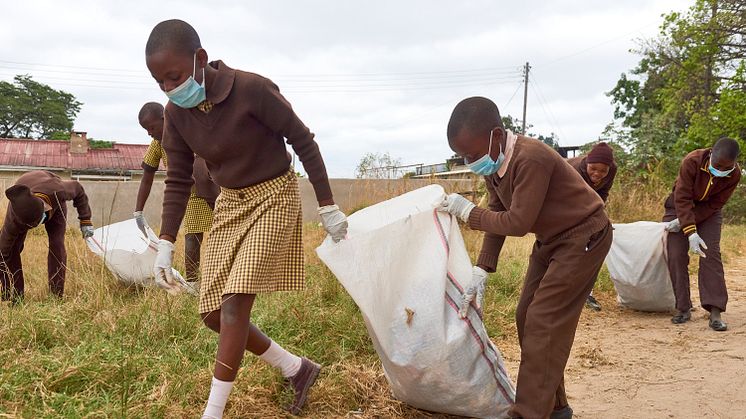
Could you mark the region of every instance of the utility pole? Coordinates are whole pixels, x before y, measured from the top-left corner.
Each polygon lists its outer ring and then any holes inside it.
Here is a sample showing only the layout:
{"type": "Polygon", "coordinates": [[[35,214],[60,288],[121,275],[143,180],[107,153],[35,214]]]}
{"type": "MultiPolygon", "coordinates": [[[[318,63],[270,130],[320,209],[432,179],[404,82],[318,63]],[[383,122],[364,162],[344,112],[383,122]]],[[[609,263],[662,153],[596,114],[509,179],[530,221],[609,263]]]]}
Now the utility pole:
{"type": "Polygon", "coordinates": [[[530,67],[528,62],[526,62],[524,70],[524,95],[523,106],[522,129],[522,134],[526,136],[526,121],[527,99],[528,84],[529,78],[529,73],[530,67]]]}

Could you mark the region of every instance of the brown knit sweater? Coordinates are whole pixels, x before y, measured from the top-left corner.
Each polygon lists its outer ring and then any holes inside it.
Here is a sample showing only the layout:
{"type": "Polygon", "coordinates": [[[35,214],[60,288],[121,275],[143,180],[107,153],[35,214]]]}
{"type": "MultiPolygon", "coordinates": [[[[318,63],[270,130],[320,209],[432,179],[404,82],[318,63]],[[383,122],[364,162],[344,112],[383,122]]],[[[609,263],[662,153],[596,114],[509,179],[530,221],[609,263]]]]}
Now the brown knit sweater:
{"type": "Polygon", "coordinates": [[[206,96],[212,107],[207,114],[196,108],[184,109],[169,102],[165,110],[165,122],[163,144],[168,160],[167,174],[162,217],[161,233],[175,238],[182,220],[193,181],[192,166],[195,154],[204,158],[213,180],[221,187],[236,189],[254,185],[278,177],[288,171],[291,161],[285,147],[285,140],[291,145],[302,163],[314,188],[318,201],[330,200],[332,196],[324,163],[314,136],[298,117],[272,81],[258,75],[229,68],[221,60],[208,64],[217,70],[216,76],[206,80],[206,96]]]}
{"type": "Polygon", "coordinates": [[[607,226],[609,222],[601,199],[557,152],[540,141],[519,135],[506,173],[501,179],[495,174],[485,177],[489,198],[489,209],[476,208],[470,213],[469,224],[471,228],[487,232],[477,264],[494,273],[505,236],[522,236],[530,232],[535,234],[537,241],[546,243],[583,234],[592,234],[607,226]]]}

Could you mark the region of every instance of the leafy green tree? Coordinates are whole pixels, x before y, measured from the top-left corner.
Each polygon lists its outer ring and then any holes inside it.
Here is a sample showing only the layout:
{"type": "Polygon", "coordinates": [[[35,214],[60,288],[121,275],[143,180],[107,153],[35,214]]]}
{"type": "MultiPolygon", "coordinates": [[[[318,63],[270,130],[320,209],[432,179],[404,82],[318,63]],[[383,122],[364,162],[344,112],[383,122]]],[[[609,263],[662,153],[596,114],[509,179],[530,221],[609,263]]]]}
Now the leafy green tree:
{"type": "Polygon", "coordinates": [[[57,132],[68,132],[72,130],[74,120],[83,105],[71,94],[60,90],[56,90],[45,84],[37,82],[27,75],[16,75],[13,83],[0,82],[0,137],[17,138],[46,138],[57,132]]]}

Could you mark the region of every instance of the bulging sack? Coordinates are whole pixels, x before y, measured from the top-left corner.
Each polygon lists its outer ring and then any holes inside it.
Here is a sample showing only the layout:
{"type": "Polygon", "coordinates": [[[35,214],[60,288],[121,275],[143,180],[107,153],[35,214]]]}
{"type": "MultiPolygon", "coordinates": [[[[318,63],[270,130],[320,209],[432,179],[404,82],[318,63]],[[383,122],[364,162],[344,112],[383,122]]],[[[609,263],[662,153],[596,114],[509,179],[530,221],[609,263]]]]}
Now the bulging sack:
{"type": "MultiPolygon", "coordinates": [[[[86,240],[89,249],[103,259],[106,266],[120,281],[128,285],[149,286],[155,286],[153,268],[157,254],[157,237],[150,227],[146,226],[147,237],[140,231],[134,219],[124,221],[95,229],[93,237],[86,240]]],[[[197,293],[183,278],[177,270],[172,268],[172,272],[183,290],[193,294],[197,293]]]]}
{"type": "Polygon", "coordinates": [[[640,311],[663,312],[672,310],[676,304],[666,260],[666,248],[665,241],[668,233],[664,229],[664,223],[641,221],[627,224],[614,224],[614,236],[611,248],[606,258],[606,263],[613,283],[618,295],[617,300],[623,306],[640,311]]]}
{"type": "Polygon", "coordinates": [[[506,371],[500,352],[488,338],[479,313],[470,309],[468,319],[459,319],[458,311],[462,293],[472,282],[472,265],[456,221],[450,215],[434,211],[436,206],[446,197],[441,186],[431,185],[359,211],[349,217],[348,238],[335,244],[328,237],[317,250],[319,257],[328,266],[358,305],[394,396],[412,406],[431,411],[472,417],[493,418],[505,417],[514,399],[514,389],[506,371]]]}

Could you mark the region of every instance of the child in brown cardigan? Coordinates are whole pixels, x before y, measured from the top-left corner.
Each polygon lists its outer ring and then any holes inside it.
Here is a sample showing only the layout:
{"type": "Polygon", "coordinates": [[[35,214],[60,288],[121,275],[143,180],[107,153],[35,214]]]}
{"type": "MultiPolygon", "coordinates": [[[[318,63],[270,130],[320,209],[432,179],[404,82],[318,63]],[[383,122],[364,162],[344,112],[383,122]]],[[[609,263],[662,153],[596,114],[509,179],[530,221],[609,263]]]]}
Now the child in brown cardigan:
{"type": "Polygon", "coordinates": [[[298,117],[274,83],[258,75],[233,69],[221,61],[210,62],[194,28],[179,19],[160,22],[151,33],[145,49],[148,70],[170,101],[166,107],[163,146],[169,161],[164,198],[160,240],[155,272],[159,281],[170,282],[173,244],[184,213],[192,183],[192,168],[195,153],[204,158],[214,181],[222,188],[216,203],[213,227],[206,243],[207,250],[203,260],[199,310],[205,325],[220,334],[213,381],[203,418],[220,418],[246,349],[280,370],[295,391],[294,403],[287,408],[294,414],[299,413],[320,370],[319,365],[290,353],[262,333],[249,319],[257,293],[303,289],[305,285],[300,200],[297,178],[284,142],[291,145],[303,164],[317,197],[322,223],[334,241],[338,241],[346,236],[347,222],[345,216],[334,203],[323,160],[314,136],[298,117]]]}
{"type": "Polygon", "coordinates": [[[447,135],[450,147],[465,159],[471,171],[484,176],[489,197],[489,209],[479,208],[458,194],[449,195],[441,208],[468,223],[471,228],[485,232],[483,246],[473,273],[473,284],[465,293],[461,308],[463,317],[473,304],[479,309],[488,272],[494,272],[506,236],[522,236],[533,232],[536,238],[516,312],[516,322],[521,352],[521,363],[517,379],[516,402],[511,411],[512,417],[564,419],[572,417],[572,410],[567,401],[564,388],[564,369],[568,358],[583,305],[592,288],[612,241],[612,229],[600,198],[583,181],[558,153],[540,141],[510,132],[504,128],[496,105],[487,98],[475,97],[463,100],[456,106],[449,122],[447,135]]]}

